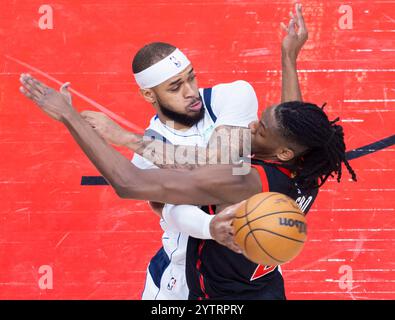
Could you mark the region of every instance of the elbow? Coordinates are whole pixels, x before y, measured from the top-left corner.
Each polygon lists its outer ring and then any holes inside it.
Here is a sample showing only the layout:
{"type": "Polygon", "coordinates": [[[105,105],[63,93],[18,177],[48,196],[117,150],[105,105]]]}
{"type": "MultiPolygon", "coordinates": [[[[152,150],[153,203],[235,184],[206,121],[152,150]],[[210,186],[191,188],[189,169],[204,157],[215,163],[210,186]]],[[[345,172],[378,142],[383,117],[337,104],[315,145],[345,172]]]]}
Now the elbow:
{"type": "Polygon", "coordinates": [[[116,193],[120,198],[125,199],[131,198],[133,194],[133,189],[126,185],[122,184],[116,184],[118,185],[113,185],[113,188],[116,193]]]}
{"type": "Polygon", "coordinates": [[[124,187],[122,187],[116,186],[118,187],[114,188],[115,191],[118,196],[119,197],[123,199],[127,199],[131,198],[131,194],[129,189],[124,187]]]}
{"type": "Polygon", "coordinates": [[[136,199],[137,189],[136,184],[130,182],[135,180],[131,179],[128,179],[127,176],[123,176],[117,183],[112,184],[112,186],[114,190],[118,196],[119,197],[123,199],[136,199]]]}

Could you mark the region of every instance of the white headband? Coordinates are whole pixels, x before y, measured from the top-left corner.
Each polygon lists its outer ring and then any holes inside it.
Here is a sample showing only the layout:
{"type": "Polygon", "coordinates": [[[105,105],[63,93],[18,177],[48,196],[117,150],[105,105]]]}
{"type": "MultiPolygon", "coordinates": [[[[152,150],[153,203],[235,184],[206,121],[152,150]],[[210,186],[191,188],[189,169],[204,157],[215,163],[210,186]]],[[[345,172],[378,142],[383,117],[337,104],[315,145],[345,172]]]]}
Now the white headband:
{"type": "Polygon", "coordinates": [[[146,69],[138,73],[134,74],[136,81],[140,88],[145,89],[152,88],[164,82],[184,70],[191,63],[187,58],[178,48],[169,55],[160,61],[146,69]]]}

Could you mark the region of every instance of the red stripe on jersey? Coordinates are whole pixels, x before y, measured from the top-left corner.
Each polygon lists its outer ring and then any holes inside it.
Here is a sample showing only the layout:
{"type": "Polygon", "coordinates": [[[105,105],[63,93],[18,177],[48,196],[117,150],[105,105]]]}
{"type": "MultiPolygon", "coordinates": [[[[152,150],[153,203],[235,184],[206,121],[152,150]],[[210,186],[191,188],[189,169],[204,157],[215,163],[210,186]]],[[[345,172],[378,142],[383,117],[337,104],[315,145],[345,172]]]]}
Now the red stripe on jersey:
{"type": "Polygon", "coordinates": [[[278,170],[279,170],[288,176],[288,177],[292,178],[292,171],[281,166],[282,164],[281,162],[272,160],[265,160],[265,162],[275,165],[278,170]]]}
{"type": "MultiPolygon", "coordinates": [[[[199,278],[200,288],[206,299],[209,299],[209,295],[207,294],[205,289],[204,278],[200,271],[202,262],[200,258],[201,256],[202,251],[206,241],[202,240],[201,241],[198,248],[198,256],[199,256],[196,263],[196,269],[198,270],[199,274],[199,278]]],[[[210,215],[214,215],[216,213],[215,212],[214,208],[210,205],[209,204],[208,209],[210,215]]],[[[202,300],[204,298],[200,297],[199,296],[198,300],[202,300]]]]}
{"type": "Polygon", "coordinates": [[[280,166],[276,167],[276,168],[285,174],[289,177],[292,178],[292,172],[290,170],[283,167],[279,167],[280,166]]]}
{"type": "Polygon", "coordinates": [[[262,192],[268,192],[269,190],[268,182],[266,173],[263,167],[260,165],[251,164],[251,166],[257,170],[259,174],[262,185],[262,192]]]}
{"type": "MultiPolygon", "coordinates": [[[[206,299],[210,298],[209,297],[205,290],[204,280],[203,276],[200,272],[201,264],[201,258],[200,260],[201,253],[203,249],[205,242],[204,240],[201,240],[201,243],[199,244],[198,251],[198,255],[199,257],[196,264],[196,269],[198,270],[199,274],[199,278],[200,288],[206,299]]],[[[202,297],[199,297],[198,300],[202,300],[202,297]]]]}

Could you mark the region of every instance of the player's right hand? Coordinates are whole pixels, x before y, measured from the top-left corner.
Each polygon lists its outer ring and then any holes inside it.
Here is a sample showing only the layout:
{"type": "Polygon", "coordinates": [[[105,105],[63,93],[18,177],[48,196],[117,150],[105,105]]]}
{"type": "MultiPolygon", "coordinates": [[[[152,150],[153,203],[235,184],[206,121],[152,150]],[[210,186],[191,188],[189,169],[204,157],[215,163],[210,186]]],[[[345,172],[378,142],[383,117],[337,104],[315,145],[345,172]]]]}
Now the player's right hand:
{"type": "Polygon", "coordinates": [[[29,74],[21,74],[20,79],[21,85],[22,85],[19,89],[22,94],[27,98],[33,101],[43,111],[52,118],[59,121],[64,121],[67,114],[72,114],[70,113],[76,112],[66,96],[41,82],[36,79],[29,74]]]}
{"type": "Polygon", "coordinates": [[[215,215],[211,221],[210,226],[210,233],[212,238],[220,244],[225,246],[231,250],[241,255],[242,251],[239,246],[235,243],[234,238],[234,233],[232,223],[236,213],[237,208],[244,202],[227,207],[223,210],[215,215]]]}

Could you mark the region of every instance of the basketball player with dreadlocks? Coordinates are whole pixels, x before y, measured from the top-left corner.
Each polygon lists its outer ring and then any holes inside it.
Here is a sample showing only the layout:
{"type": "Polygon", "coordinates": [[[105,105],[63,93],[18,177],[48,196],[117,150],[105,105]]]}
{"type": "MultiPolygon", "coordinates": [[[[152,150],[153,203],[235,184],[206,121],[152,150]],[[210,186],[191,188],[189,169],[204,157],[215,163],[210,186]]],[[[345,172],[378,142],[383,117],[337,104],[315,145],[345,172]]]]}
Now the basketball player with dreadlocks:
{"type": "MultiPolygon", "coordinates": [[[[39,105],[48,115],[66,125],[74,138],[89,158],[122,198],[150,200],[164,203],[204,205],[208,213],[215,213],[216,205],[218,210],[225,205],[234,204],[263,191],[274,191],[284,193],[299,202],[308,201],[302,204],[306,214],[313,203],[319,188],[331,175],[335,174],[340,182],[343,163],[356,181],[356,176],[345,157],[344,133],[341,126],[329,120],[323,109],[314,104],[297,101],[286,102],[266,108],[259,120],[250,125],[254,169],[243,175],[233,175],[236,164],[200,166],[192,169],[139,170],[128,159],[110,147],[90,126],[61,94],[39,82],[30,76],[22,75],[22,93],[39,105]]],[[[271,267],[259,266],[251,262],[241,254],[233,251],[213,240],[201,240],[190,237],[188,244],[187,277],[191,299],[285,299],[283,279],[276,266],[271,267]]],[[[295,33],[292,19],[288,31],[293,36],[289,40],[289,45],[294,49],[291,57],[283,57],[283,62],[286,66],[282,81],[296,81],[296,86],[287,93],[295,100],[301,100],[295,66],[297,53],[300,49],[298,37],[295,33]]],[[[229,214],[229,209],[219,213],[212,219],[229,214]]],[[[299,30],[303,31],[304,26],[299,19],[299,30]]],[[[136,141],[137,149],[141,144],[141,137],[136,141]]]]}

